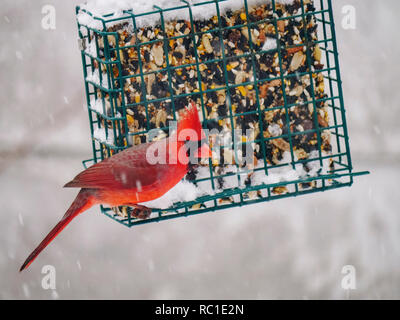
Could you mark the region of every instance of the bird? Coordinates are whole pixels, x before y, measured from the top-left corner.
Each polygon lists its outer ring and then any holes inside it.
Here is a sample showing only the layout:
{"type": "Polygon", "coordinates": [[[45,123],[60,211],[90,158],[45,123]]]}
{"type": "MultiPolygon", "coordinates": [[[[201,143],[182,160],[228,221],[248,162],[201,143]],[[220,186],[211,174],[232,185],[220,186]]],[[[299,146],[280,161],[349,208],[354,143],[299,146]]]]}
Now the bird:
{"type": "Polygon", "coordinates": [[[27,269],[48,244],[77,216],[95,205],[101,204],[113,206],[132,206],[138,212],[145,216],[149,216],[151,209],[141,205],[140,203],[153,200],[160,197],[176,185],[186,175],[193,160],[212,158],[212,152],[208,145],[207,140],[200,121],[196,104],[192,100],[181,113],[176,130],[167,138],[130,147],[97,163],[78,174],[75,178],[63,186],[70,188],[81,188],[78,194],[62,218],[28,257],[22,265],[19,271],[27,269]]]}

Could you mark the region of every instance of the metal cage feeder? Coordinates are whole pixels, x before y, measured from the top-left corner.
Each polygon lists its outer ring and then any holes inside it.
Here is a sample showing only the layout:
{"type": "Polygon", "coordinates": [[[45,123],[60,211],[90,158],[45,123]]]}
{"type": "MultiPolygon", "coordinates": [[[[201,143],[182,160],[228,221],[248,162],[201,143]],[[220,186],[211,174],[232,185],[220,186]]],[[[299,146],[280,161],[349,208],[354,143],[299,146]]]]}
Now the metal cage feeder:
{"type": "Polygon", "coordinates": [[[108,15],[96,16],[81,7],[76,8],[77,15],[84,14],[92,18],[96,25],[84,25],[78,20],[79,39],[81,47],[86,96],[92,137],[93,158],[83,162],[86,167],[134,144],[144,142],[149,131],[155,127],[164,131],[168,131],[168,122],[164,119],[176,120],[176,113],[189,98],[198,103],[204,127],[227,125],[232,131],[241,123],[246,127],[252,120],[259,133],[252,140],[244,139],[239,143],[252,146],[259,165],[244,179],[239,163],[235,165],[241,174],[224,171],[222,164],[210,159],[207,165],[209,175],[198,180],[195,174],[192,183],[209,182],[214,192],[186,202],[178,202],[167,208],[155,209],[150,217],[144,220],[134,217],[129,207],[113,208],[101,207],[101,212],[128,227],[135,225],[278,199],[334,189],[352,185],[354,177],[368,172],[353,172],[345,113],[331,0],[294,0],[290,5],[271,0],[253,7],[245,0],[239,0],[242,5],[240,9],[222,11],[221,6],[225,0],[214,0],[192,3],[182,0],[179,6],[167,8],[154,7],[154,11],[136,14],[131,10],[125,10],[121,16],[108,15]],[[284,180],[265,179],[263,183],[252,185],[251,175],[255,172],[272,178],[274,170],[286,167],[293,169],[303,168],[307,174],[284,180]],[[215,14],[208,20],[197,20],[193,10],[213,6],[215,14]],[[181,75],[189,70],[193,81],[182,84],[194,90],[182,91],[181,75]],[[225,97],[227,110],[212,111],[221,95],[225,97]],[[186,13],[187,20],[168,20],[168,16],[178,11],[186,13]],[[243,181],[235,187],[224,187],[223,182],[226,177],[243,181]],[[154,82],[161,78],[165,80],[161,90],[154,92],[150,80],[154,82]],[[157,15],[157,23],[147,26],[142,26],[144,20],[157,15]],[[319,164],[319,170],[310,175],[310,162],[319,164]],[[237,74],[242,71],[250,73],[237,82],[237,74]],[[161,109],[164,121],[154,123],[161,109]],[[289,161],[281,163],[283,154],[289,155],[289,161]],[[162,52],[162,61],[154,53],[156,49],[162,52]],[[178,44],[187,50],[179,53],[178,44]],[[328,161],[328,170],[322,170],[328,161]]]}

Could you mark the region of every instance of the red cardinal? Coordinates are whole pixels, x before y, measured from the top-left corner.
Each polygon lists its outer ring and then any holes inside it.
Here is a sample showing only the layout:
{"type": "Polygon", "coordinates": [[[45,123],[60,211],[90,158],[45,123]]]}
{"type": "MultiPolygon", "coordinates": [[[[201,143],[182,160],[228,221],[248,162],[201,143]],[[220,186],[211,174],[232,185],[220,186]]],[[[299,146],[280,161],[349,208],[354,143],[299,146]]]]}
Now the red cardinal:
{"type": "Polygon", "coordinates": [[[189,162],[189,151],[194,151],[193,156],[199,158],[207,158],[211,156],[211,152],[206,142],[206,137],[202,129],[196,106],[193,102],[186,108],[178,124],[176,132],[166,139],[134,146],[110,157],[94,165],[77,175],[71,182],[67,183],[64,187],[72,187],[81,188],[79,193],[61,220],[50,232],[39,245],[28,257],[20,269],[21,271],[28,267],[46,246],[79,214],[98,204],[107,204],[111,206],[132,206],[148,215],[152,210],[137,203],[149,201],[160,197],[173,187],[184,177],[188,170],[189,162]],[[151,157],[159,158],[165,154],[164,160],[157,163],[151,157]]]}

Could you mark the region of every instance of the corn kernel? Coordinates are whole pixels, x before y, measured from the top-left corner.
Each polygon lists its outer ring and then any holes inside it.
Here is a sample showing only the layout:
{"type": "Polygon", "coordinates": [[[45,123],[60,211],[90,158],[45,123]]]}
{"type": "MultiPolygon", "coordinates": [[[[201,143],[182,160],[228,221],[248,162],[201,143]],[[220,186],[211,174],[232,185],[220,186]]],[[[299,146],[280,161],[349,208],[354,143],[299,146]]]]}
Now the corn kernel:
{"type": "Polygon", "coordinates": [[[127,117],[127,122],[129,127],[134,121],[134,118],[130,115],[129,114],[125,117],[127,117]]]}
{"type": "Polygon", "coordinates": [[[246,90],[243,86],[239,86],[238,89],[242,95],[242,96],[246,96],[246,90]]]}
{"type": "Polygon", "coordinates": [[[140,102],[140,95],[136,94],[138,95],[135,95],[135,102],[138,103],[140,102]]]}

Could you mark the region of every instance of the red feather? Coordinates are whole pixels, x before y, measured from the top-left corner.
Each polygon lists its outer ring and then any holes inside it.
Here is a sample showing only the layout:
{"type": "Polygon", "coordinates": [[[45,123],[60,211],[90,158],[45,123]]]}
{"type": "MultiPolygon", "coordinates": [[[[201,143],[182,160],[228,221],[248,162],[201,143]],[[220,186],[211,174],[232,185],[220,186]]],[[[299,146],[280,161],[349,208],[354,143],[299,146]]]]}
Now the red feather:
{"type": "Polygon", "coordinates": [[[138,183],[144,186],[153,185],[166,171],[171,169],[168,164],[162,165],[160,164],[150,165],[146,158],[146,150],[154,143],[146,143],[125,150],[90,167],[76,176],[71,182],[67,183],[64,187],[92,188],[101,189],[128,189],[137,188],[138,183]]]}
{"type": "Polygon", "coordinates": [[[183,129],[193,129],[197,135],[196,140],[202,140],[205,136],[202,130],[196,105],[192,103],[181,116],[181,120],[178,124],[178,132],[168,139],[134,146],[96,164],[77,175],[71,182],[67,183],[64,187],[77,187],[82,189],[62,219],[29,256],[20,270],[27,268],[43,249],[80,213],[86,210],[95,204],[108,204],[112,206],[131,205],[156,199],[164,194],[178,183],[188,171],[186,150],[184,150],[185,161],[181,162],[170,150],[180,150],[184,145],[185,141],[176,141],[176,138],[183,129]],[[147,160],[147,150],[155,146],[158,151],[167,156],[164,162],[152,164],[147,160]],[[174,158],[179,161],[169,161],[174,158]]]}

